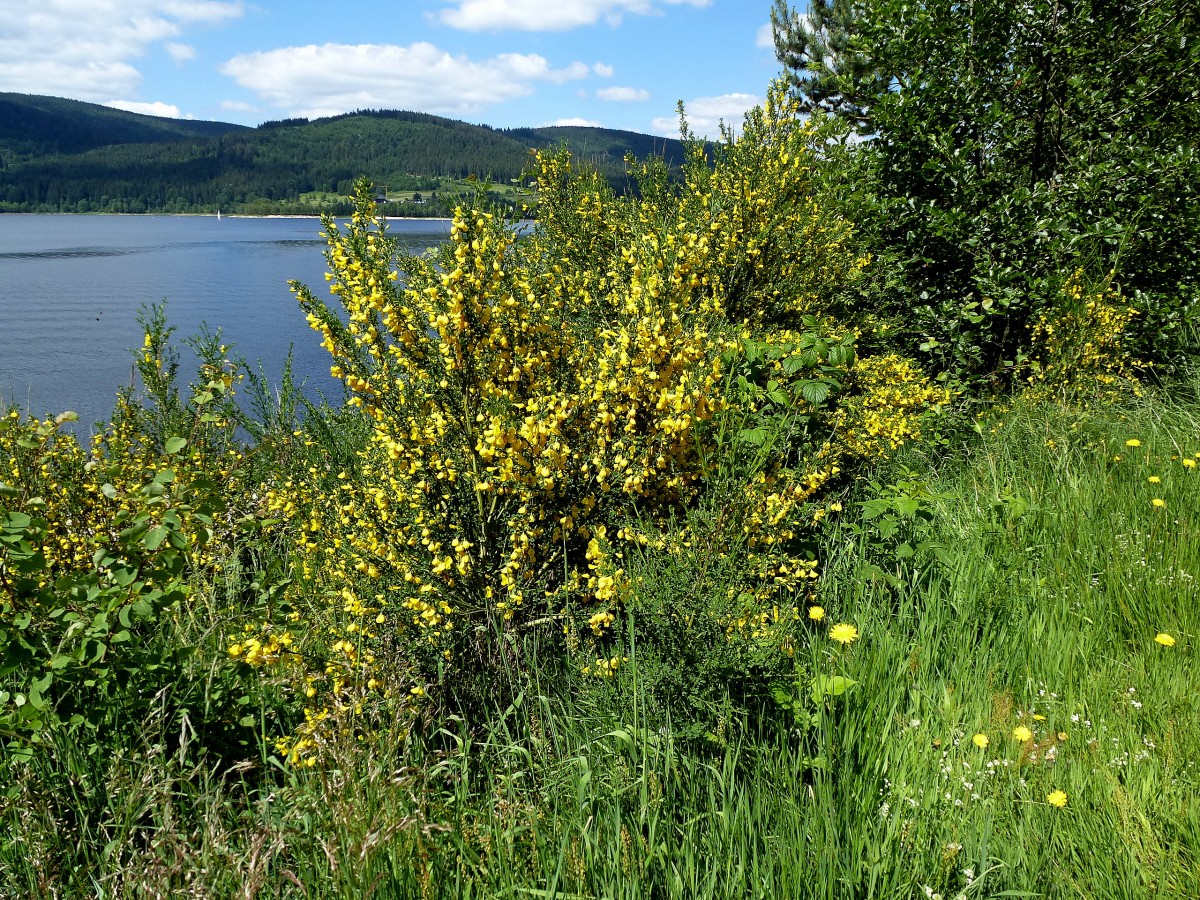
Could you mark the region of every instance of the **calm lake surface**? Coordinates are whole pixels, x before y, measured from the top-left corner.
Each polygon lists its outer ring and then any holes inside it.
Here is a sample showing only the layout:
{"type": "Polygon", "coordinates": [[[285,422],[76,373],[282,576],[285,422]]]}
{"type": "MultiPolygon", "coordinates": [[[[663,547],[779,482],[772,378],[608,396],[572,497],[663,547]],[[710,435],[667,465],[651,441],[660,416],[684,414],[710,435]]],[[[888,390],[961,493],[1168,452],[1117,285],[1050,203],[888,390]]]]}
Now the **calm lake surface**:
{"type": "MultiPolygon", "coordinates": [[[[286,284],[293,278],[307,284],[317,296],[329,299],[318,219],[176,216],[0,215],[0,405],[11,402],[38,416],[72,410],[80,414],[79,432],[88,432],[91,423],[108,419],[117,389],[132,382],[132,349],[140,347],[143,339],[136,320],[140,306],[165,300],[169,323],[175,327],[185,385],[194,373],[193,357],[178,339],[197,333],[202,323],[222,331],[223,340],[254,366],[260,364],[272,383],[277,383],[290,346],[294,350],[293,372],[311,398],[322,392],[339,398],[341,389],[328,375],[330,361],[286,284]]],[[[448,240],[449,222],[440,220],[392,220],[388,231],[416,252],[448,240]]]]}

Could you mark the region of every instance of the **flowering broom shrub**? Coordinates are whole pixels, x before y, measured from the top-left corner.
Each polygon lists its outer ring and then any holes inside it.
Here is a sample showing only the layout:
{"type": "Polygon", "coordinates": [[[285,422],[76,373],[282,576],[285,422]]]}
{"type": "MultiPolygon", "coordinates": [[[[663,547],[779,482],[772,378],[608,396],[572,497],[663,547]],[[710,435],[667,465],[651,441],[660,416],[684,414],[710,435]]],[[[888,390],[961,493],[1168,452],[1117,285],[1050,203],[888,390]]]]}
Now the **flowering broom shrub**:
{"type": "Polygon", "coordinates": [[[1139,396],[1138,374],[1150,365],[1130,352],[1135,343],[1137,309],[1122,297],[1113,272],[1099,280],[1087,278],[1083,269],[1077,269],[1062,285],[1054,302],[1039,314],[1032,326],[1029,392],[1032,396],[1061,399],[1084,393],[1108,395],[1114,398],[1127,391],[1139,396]]]}
{"type": "Polygon", "coordinates": [[[382,699],[411,715],[434,680],[466,692],[519,659],[520,636],[539,627],[565,636],[583,671],[610,677],[624,659],[614,648],[614,622],[637,595],[623,560],[631,546],[669,551],[690,541],[676,526],[721,483],[739,485],[727,521],[744,547],[736,612],[720,623],[723,637],[784,651],[792,646],[803,597],[819,568],[806,538],[818,496],[852,459],[879,454],[917,433],[920,416],[947,398],[904,359],[855,357],[854,335],[824,314],[824,302],[865,265],[848,250],[849,224],[817,207],[809,188],[813,139],[781,90],[773,90],[765,107],[749,113],[742,137],[726,137],[711,166],[695,144],[678,185],[654,161],[637,169],[641,196],[619,198],[594,174],[578,171],[566,153],[536,155],[540,221],[527,235],[477,204],[456,209],[449,244],[435,257],[398,253],[363,186],[347,229],[326,222],[331,287],[340,315],[299,284],[297,294],[370,433],[353,466],[314,474],[309,484],[272,485],[267,504],[291,522],[302,580],[321,601],[307,615],[322,628],[305,654],[309,725],[283,744],[293,760],[311,760],[332,727],[356,729],[355,717],[382,699]]]}

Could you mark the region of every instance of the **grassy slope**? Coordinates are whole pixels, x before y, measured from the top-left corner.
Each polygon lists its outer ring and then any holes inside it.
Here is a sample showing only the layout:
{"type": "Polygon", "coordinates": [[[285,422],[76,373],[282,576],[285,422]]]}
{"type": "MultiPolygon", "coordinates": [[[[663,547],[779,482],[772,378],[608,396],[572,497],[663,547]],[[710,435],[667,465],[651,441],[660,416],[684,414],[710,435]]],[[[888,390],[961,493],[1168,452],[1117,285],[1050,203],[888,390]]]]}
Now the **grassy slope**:
{"type": "MultiPolygon", "coordinates": [[[[731,731],[727,742],[702,752],[676,743],[670,731],[644,721],[635,659],[608,690],[585,689],[569,676],[530,675],[522,701],[473,733],[452,722],[427,744],[346,749],[341,767],[322,773],[287,773],[269,795],[247,791],[237,772],[219,774],[149,722],[132,750],[112,760],[89,759],[65,746],[23,775],[20,793],[2,812],[11,837],[0,842],[0,883],[14,896],[75,895],[134,896],[141,889],[188,889],[215,896],[406,897],[988,897],[1194,897],[1200,895],[1200,725],[1196,641],[1200,631],[1200,470],[1182,464],[1200,452],[1200,404],[1195,396],[1082,413],[1036,404],[980,425],[981,435],[951,457],[941,448],[911,450],[879,472],[898,492],[861,486],[858,499],[893,496],[883,514],[864,522],[853,504],[831,530],[822,597],[830,619],[813,627],[807,670],[857,681],[841,698],[821,703],[802,742],[776,729],[731,731]],[[826,639],[828,621],[855,622],[863,637],[845,648],[826,639]],[[1046,804],[1051,790],[1066,791],[1065,809],[1046,804]],[[1172,648],[1154,642],[1160,630],[1177,638],[1172,648]],[[1032,729],[1028,742],[1012,737],[1017,725],[1032,729]],[[806,756],[825,760],[814,772],[806,756]]],[[[201,644],[215,623],[202,612],[183,628],[201,644]]]]}

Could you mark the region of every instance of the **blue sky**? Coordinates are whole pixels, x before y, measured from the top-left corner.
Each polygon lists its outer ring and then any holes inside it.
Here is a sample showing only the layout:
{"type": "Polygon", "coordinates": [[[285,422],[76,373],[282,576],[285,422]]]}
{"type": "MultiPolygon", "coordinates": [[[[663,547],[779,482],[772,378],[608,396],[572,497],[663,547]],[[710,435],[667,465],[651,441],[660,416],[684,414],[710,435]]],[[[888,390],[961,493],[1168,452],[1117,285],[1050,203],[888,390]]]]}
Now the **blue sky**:
{"type": "Polygon", "coordinates": [[[695,132],[715,136],[719,120],[737,124],[744,110],[760,101],[779,68],[770,38],[768,0],[323,0],[0,0],[0,91],[52,95],[107,104],[143,113],[254,124],[283,117],[328,115],[360,108],[412,109],[500,127],[576,123],[668,135],[677,133],[676,102],[684,100],[695,132]]]}

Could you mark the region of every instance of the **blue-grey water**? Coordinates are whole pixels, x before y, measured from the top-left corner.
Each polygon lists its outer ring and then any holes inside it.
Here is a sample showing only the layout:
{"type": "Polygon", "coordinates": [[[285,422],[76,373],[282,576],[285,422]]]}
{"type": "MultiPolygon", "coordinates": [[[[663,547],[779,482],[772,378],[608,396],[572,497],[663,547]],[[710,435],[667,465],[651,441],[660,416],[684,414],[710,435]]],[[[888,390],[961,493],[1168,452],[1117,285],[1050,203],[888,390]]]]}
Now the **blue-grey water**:
{"type": "MultiPolygon", "coordinates": [[[[287,286],[292,278],[308,284],[319,297],[328,297],[320,222],[310,218],[262,218],[182,216],[0,215],[0,408],[9,402],[37,415],[78,412],[81,432],[110,415],[117,390],[132,381],[132,351],[143,343],[136,317],[141,306],[164,300],[177,339],[196,333],[202,323],[219,329],[235,352],[277,382],[290,346],[294,350],[293,371],[311,398],[320,392],[340,397],[338,385],[328,375],[330,361],[287,286]]],[[[393,220],[388,230],[415,252],[445,241],[450,223],[437,220],[393,220]]],[[[192,357],[181,344],[181,375],[187,380],[192,357]]]]}

